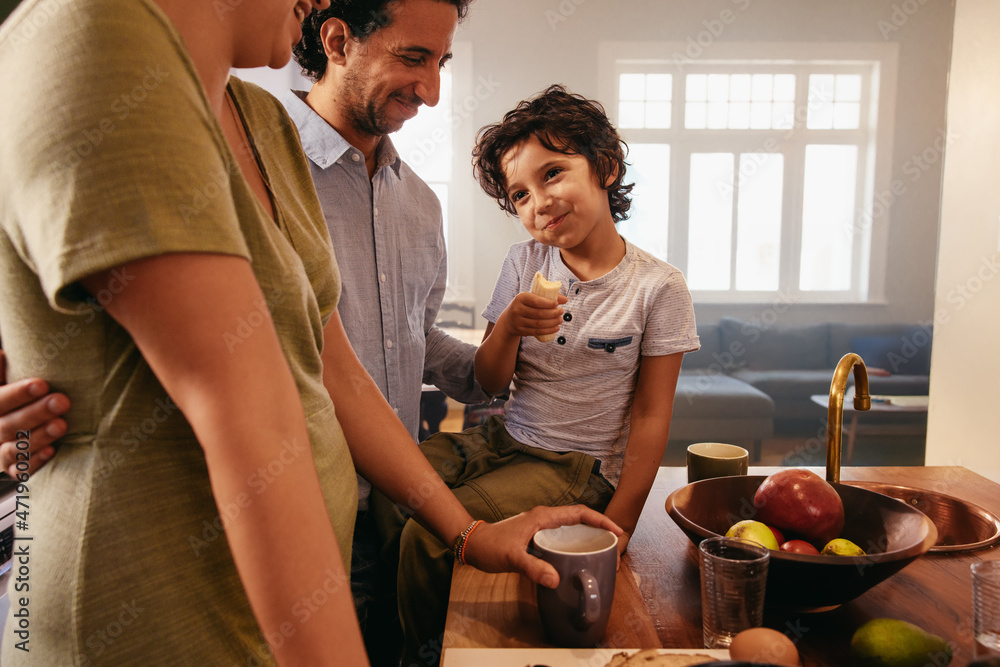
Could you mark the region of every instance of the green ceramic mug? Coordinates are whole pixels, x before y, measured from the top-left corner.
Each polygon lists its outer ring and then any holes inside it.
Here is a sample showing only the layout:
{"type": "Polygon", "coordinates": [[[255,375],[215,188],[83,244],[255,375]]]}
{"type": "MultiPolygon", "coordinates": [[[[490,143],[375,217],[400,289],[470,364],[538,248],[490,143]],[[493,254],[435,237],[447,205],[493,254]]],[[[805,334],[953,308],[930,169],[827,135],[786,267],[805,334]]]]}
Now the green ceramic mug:
{"type": "Polygon", "coordinates": [[[718,477],[742,475],[747,474],[749,454],[747,450],[741,447],[729,444],[719,443],[694,443],[687,448],[687,467],[689,483],[700,480],[718,477]]]}

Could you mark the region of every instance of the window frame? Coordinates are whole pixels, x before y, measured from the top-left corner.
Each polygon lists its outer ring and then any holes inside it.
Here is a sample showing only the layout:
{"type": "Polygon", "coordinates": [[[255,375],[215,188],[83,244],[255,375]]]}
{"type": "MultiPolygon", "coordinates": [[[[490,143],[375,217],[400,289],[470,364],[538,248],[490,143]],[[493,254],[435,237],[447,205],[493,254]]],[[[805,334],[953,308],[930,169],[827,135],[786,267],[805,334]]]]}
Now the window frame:
{"type": "MultiPolygon", "coordinates": [[[[706,303],[771,303],[776,297],[796,303],[884,303],[890,207],[880,206],[874,212],[875,194],[890,191],[898,46],[894,43],[713,43],[696,60],[682,56],[686,44],[665,42],[602,42],[599,47],[600,94],[616,124],[618,113],[618,83],[620,73],[667,73],[673,75],[672,120],[670,129],[620,128],[620,133],[627,143],[667,143],[670,147],[668,234],[668,262],[687,272],[688,225],[675,222],[688,220],[691,153],[733,153],[734,173],[738,174],[741,153],[781,152],[784,156],[781,245],[778,290],[740,291],[734,289],[737,239],[734,197],[730,290],[691,290],[696,301],[706,303]],[[799,276],[802,230],[805,148],[814,144],[858,145],[859,155],[855,194],[851,289],[843,291],[800,290],[799,276]],[[795,119],[791,129],[684,129],[686,75],[696,73],[782,73],[796,73],[795,119]],[[861,117],[858,130],[806,128],[806,109],[801,102],[808,99],[808,74],[862,73],[861,117]]],[[[732,186],[738,191],[738,177],[732,186]]]]}

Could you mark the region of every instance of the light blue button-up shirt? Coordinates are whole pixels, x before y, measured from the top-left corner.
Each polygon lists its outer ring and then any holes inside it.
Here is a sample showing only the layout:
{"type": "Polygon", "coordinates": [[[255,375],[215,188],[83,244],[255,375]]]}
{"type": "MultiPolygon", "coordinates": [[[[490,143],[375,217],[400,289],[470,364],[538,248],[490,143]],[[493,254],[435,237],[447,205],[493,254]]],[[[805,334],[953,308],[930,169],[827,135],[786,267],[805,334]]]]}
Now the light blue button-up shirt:
{"type": "MultiPolygon", "coordinates": [[[[476,402],[488,399],[474,379],[473,358],[475,347],[457,340],[433,326],[446,289],[447,265],[440,204],[434,192],[401,160],[390,139],[384,136],[376,151],[377,170],[369,180],[364,156],[304,102],[305,92],[291,90],[281,99],[299,132],[330,233],[342,279],[342,293],[338,309],[348,337],[358,357],[413,438],[417,439],[422,383],[433,384],[450,396],[462,402],[476,402]]],[[[361,508],[367,507],[370,485],[359,476],[361,508]]]]}

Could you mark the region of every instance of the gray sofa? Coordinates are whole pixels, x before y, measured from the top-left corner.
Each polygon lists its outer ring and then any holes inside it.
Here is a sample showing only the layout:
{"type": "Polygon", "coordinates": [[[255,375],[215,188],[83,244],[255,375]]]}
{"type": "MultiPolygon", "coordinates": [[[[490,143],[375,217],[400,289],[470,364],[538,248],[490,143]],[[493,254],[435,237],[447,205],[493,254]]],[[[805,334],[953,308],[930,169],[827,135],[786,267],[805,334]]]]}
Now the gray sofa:
{"type": "MultiPolygon", "coordinates": [[[[795,326],[782,326],[724,318],[717,324],[698,326],[701,349],[685,356],[676,394],[671,429],[671,441],[719,441],[751,444],[754,459],[759,458],[760,441],[778,432],[814,436],[825,415],[823,408],[810,400],[812,394],[828,394],[833,372],[840,358],[849,351],[861,355],[868,367],[888,370],[888,377],[869,376],[872,394],[921,395],[928,394],[931,338],[930,328],[901,324],[855,324],[825,323],[795,326]]],[[[926,419],[926,415],[883,415],[885,419],[926,419]]]]}

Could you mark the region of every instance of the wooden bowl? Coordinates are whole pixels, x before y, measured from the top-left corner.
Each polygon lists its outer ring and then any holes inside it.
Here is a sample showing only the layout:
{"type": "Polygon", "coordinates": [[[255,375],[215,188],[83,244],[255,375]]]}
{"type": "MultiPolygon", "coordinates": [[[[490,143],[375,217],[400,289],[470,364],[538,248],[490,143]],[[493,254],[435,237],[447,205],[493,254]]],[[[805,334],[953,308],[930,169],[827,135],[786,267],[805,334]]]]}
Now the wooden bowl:
{"type": "MultiPolygon", "coordinates": [[[[771,550],[765,604],[768,608],[818,611],[835,607],[861,595],[929,550],[937,541],[937,530],[933,522],[920,511],[896,499],[862,488],[841,484],[832,484],[843,501],[845,512],[845,528],[841,536],[859,545],[868,555],[858,557],[794,554],[771,550]]],[[[706,538],[724,534],[737,521],[756,517],[752,498],[765,476],[730,476],[697,481],[675,490],[665,501],[668,514],[696,545],[706,538]]]]}

